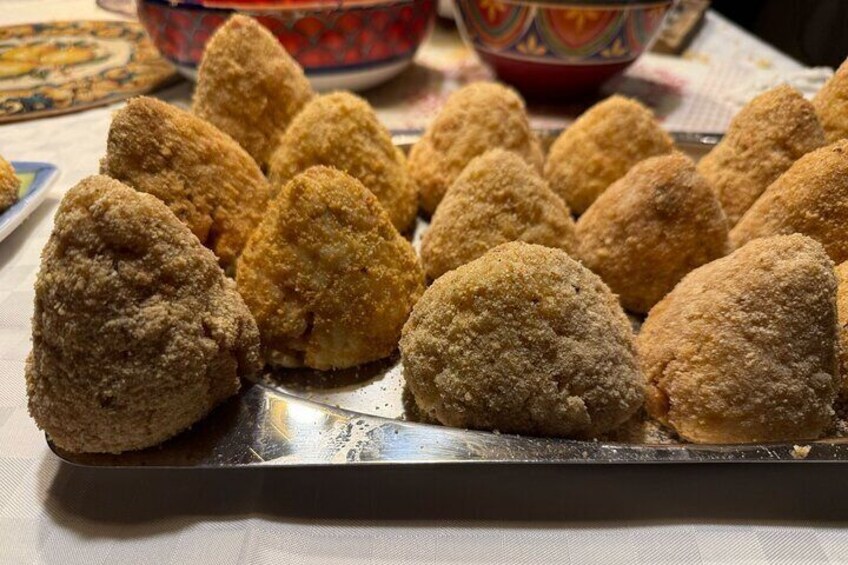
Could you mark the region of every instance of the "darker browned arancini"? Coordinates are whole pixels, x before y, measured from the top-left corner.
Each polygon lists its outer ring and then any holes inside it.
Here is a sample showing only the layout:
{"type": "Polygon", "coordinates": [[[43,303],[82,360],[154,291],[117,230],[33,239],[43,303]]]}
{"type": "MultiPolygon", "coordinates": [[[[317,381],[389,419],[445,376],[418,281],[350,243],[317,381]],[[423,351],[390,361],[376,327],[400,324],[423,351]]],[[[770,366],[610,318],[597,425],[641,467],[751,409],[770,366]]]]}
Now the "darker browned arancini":
{"type": "Polygon", "coordinates": [[[682,439],[698,443],[737,443],[816,439],[831,425],[834,414],[832,406],[840,383],[838,364],[837,283],[833,265],[821,245],[806,236],[796,234],[755,240],[728,256],[711,262],[691,272],[651,310],[638,335],[639,356],[647,383],[646,406],[650,415],[674,429],[682,439]]]}
{"type": "Polygon", "coordinates": [[[806,235],[822,244],[833,261],[839,263],[848,260],[848,182],[848,140],[843,140],[814,151],[802,157],[770,186],[730,232],[731,243],[737,248],[756,238],[797,233],[806,235]]]}
{"type": "Polygon", "coordinates": [[[231,267],[264,212],[270,189],[260,169],[245,151],[228,136],[200,118],[161,101],[146,96],[131,100],[115,114],[108,136],[106,156],[101,160],[101,172],[114,178],[140,191],[149,193],[162,200],[219,259],[223,268],[231,267]]]}
{"type": "Polygon", "coordinates": [[[17,202],[18,198],[18,193],[20,186],[20,181],[16,175],[14,169],[11,164],[0,156],[0,214],[17,202]]]}
{"type": "Polygon", "coordinates": [[[626,310],[645,314],[691,270],[726,254],[729,250],[727,221],[715,195],[706,182],[696,171],[693,161],[679,152],[668,155],[650,158],[638,164],[601,194],[577,222],[578,256],[585,266],[600,276],[620,300],[626,310]]]}
{"type": "Polygon", "coordinates": [[[405,157],[393,144],[390,133],[379,121],[372,107],[363,99],[348,92],[337,92],[314,98],[291,123],[272,158],[269,171],[269,176],[274,194],[296,175],[313,166],[323,165],[338,169],[357,179],[376,196],[398,231],[405,232],[410,228],[417,214],[418,198],[415,188],[407,173],[405,157]]]}
{"type": "Polygon", "coordinates": [[[539,140],[531,130],[523,99],[513,90],[497,83],[485,82],[474,82],[452,93],[433,122],[429,126],[423,136],[412,148],[408,162],[409,172],[417,188],[421,207],[427,214],[433,214],[449,187],[472,159],[493,148],[503,148],[515,152],[541,172],[544,157],[539,140]]]}
{"type": "Polygon", "coordinates": [[[757,96],[738,112],[732,121],[722,141],[698,162],[698,172],[705,177],[716,193],[731,226],[734,226],[765,190],[774,181],[804,154],[824,145],[825,137],[812,105],[796,89],[784,84],[757,96]]]}
{"type": "Polygon", "coordinates": [[[840,65],[835,73],[824,85],[815,96],[812,101],[813,106],[824,131],[828,143],[833,143],[848,137],[848,59],[840,65]]]}
{"type": "Polygon", "coordinates": [[[57,213],[52,234],[44,250],[36,284],[33,323],[33,349],[25,369],[30,414],[56,445],[68,451],[117,453],[156,445],[197,422],[222,400],[238,392],[239,377],[261,369],[258,331],[233,282],[225,277],[215,259],[161,201],[102,175],[86,178],[66,194],[57,213]]]}
{"type": "Polygon", "coordinates": [[[616,299],[603,282],[561,250],[519,242],[505,243],[475,260],[443,275],[425,291],[405,326],[400,344],[404,376],[421,412],[445,425],[543,436],[594,437],[625,422],[642,405],[643,389],[636,358],[631,327],[616,299]]]}
{"type": "Polygon", "coordinates": [[[349,367],[386,357],[396,350],[402,327],[423,289],[424,275],[411,244],[399,234],[375,196],[357,180],[338,170],[320,166],[311,168],[293,178],[273,199],[265,217],[246,247],[237,272],[238,289],[257,321],[267,359],[272,364],[290,367],[305,366],[321,370],[349,367]]]}
{"type": "Polygon", "coordinates": [[[661,127],[650,110],[637,101],[617,95],[597,103],[583,114],[555,140],[549,151],[544,169],[545,176],[554,192],[566,201],[571,210],[581,215],[608,186],[620,178],[635,164],[649,157],[669,153],[673,148],[673,140],[661,127]]]}
{"type": "Polygon", "coordinates": [[[314,94],[300,65],[288,54],[274,35],[253,18],[238,14],[233,16],[213,34],[205,48],[199,69],[192,110],[195,114],[211,123],[237,141],[262,168],[266,169],[282,135],[291,121],[314,94]]]}
{"type": "Polygon", "coordinates": [[[445,273],[479,257],[500,244],[512,241],[521,241],[559,248],[572,255],[577,249],[573,222],[566,204],[552,192],[536,170],[519,156],[503,149],[494,149],[471,161],[450,188],[439,206],[422,238],[421,255],[426,274],[432,281],[445,273]]]}

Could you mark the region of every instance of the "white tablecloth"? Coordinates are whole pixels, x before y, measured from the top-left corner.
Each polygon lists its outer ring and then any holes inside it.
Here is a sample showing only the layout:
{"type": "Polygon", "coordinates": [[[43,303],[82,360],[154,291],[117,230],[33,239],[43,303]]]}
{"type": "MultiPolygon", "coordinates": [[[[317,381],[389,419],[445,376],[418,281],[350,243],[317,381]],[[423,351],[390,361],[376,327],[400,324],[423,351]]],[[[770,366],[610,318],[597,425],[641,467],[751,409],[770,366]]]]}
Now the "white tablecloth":
{"type": "MultiPolygon", "coordinates": [[[[29,347],[32,290],[40,251],[49,235],[53,215],[63,193],[79,179],[96,171],[99,157],[103,154],[111,109],[96,109],[85,113],[0,127],[0,154],[12,159],[52,161],[62,169],[49,198],[14,234],[0,244],[0,563],[116,564],[253,563],[286,564],[469,563],[578,563],[848,563],[848,488],[844,487],[847,468],[840,465],[696,465],[529,468],[508,466],[463,468],[203,471],[191,470],[108,471],[72,467],[53,457],[26,411],[23,366],[29,347]]],[[[713,17],[698,47],[717,54],[710,41],[734,49],[742,43],[748,60],[753,46],[770,65],[750,59],[751,68],[799,68],[796,64],[713,17]]],[[[0,24],[25,21],[43,17],[83,17],[93,13],[88,2],[0,1],[0,24]]],[[[684,96],[683,107],[697,117],[712,107],[713,124],[728,119],[720,100],[697,101],[684,96]]],[[[163,94],[170,100],[187,100],[186,85],[163,94]]],[[[679,127],[703,127],[671,112],[679,127]]],[[[739,61],[724,60],[729,79],[739,61]]],[[[656,72],[655,60],[642,63],[643,71],[656,72]]],[[[702,82],[718,76],[703,71],[702,82]]]]}

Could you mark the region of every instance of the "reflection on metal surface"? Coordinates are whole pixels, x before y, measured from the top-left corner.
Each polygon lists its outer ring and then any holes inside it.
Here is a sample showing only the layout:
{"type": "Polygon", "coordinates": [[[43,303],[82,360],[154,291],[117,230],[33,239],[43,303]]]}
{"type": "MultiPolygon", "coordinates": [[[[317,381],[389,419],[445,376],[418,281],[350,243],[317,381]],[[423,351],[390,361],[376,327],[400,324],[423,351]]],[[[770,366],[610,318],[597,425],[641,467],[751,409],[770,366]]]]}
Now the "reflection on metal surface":
{"type": "MultiPolygon", "coordinates": [[[[94,455],[72,454],[50,445],[56,455],[73,464],[103,467],[268,467],[388,464],[520,463],[525,464],[708,462],[848,461],[848,439],[829,439],[797,446],[792,444],[725,446],[705,446],[682,444],[641,444],[537,438],[456,429],[404,421],[403,375],[396,357],[349,370],[329,373],[306,370],[289,370],[268,373],[258,383],[246,383],[239,395],[230,399],[195,427],[154,448],[120,455],[94,455]]],[[[722,137],[716,134],[673,134],[680,148],[694,157],[704,153],[722,137]]],[[[405,132],[405,150],[422,132],[405,132]]],[[[543,141],[550,141],[558,132],[542,132],[543,141]]],[[[414,244],[427,224],[420,219],[414,244]]]]}
{"type": "MultiPolygon", "coordinates": [[[[751,461],[767,462],[797,461],[799,451],[791,444],[726,446],[664,445],[629,445],[592,441],[534,438],[448,428],[364,415],[308,401],[256,384],[248,384],[242,393],[221,406],[199,425],[158,447],[120,455],[84,455],[67,453],[50,444],[57,455],[70,463],[103,467],[168,467],[305,466],[391,464],[519,463],[525,464],[734,462],[751,461]]],[[[810,450],[803,461],[848,461],[848,444],[843,439],[808,443],[810,450]]]]}

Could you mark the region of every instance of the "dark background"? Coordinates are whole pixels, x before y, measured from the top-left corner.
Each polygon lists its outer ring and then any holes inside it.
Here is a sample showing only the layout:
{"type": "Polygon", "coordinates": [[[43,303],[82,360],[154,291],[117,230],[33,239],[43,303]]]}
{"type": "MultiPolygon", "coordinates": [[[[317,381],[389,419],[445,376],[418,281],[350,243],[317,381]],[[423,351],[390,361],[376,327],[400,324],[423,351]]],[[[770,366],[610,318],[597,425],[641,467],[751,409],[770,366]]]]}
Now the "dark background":
{"type": "Polygon", "coordinates": [[[713,0],[712,7],[741,26],[803,63],[810,66],[823,65],[838,67],[848,55],[848,0],[713,0]]]}

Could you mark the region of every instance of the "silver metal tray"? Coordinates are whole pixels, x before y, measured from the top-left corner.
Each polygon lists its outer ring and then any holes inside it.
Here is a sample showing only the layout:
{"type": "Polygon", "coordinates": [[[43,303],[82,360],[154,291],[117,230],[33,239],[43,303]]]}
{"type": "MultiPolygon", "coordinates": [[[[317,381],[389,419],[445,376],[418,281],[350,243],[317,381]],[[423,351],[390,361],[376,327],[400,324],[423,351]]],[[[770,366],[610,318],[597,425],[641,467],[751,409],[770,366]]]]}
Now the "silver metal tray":
{"type": "MultiPolygon", "coordinates": [[[[192,428],[160,446],[141,451],[115,455],[73,454],[49,445],[60,458],[72,464],[101,467],[284,467],[297,466],[447,464],[553,464],[628,463],[848,461],[848,438],[834,438],[802,444],[742,445],[695,445],[678,443],[642,419],[634,420],[628,431],[601,441],[536,438],[457,429],[414,422],[414,410],[408,410],[399,360],[395,358],[352,369],[328,373],[306,370],[292,370],[269,372],[256,382],[245,382],[241,392],[192,428]]],[[[698,159],[722,137],[718,134],[672,133],[680,149],[698,159]]],[[[406,150],[420,135],[420,131],[396,132],[395,143],[406,150]]],[[[539,133],[546,147],[559,131],[544,131],[539,133]]],[[[426,223],[420,220],[413,240],[416,245],[426,223]]]]}

